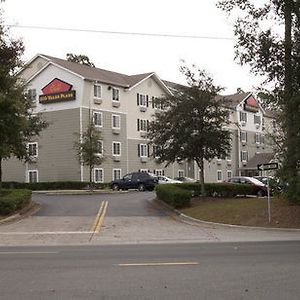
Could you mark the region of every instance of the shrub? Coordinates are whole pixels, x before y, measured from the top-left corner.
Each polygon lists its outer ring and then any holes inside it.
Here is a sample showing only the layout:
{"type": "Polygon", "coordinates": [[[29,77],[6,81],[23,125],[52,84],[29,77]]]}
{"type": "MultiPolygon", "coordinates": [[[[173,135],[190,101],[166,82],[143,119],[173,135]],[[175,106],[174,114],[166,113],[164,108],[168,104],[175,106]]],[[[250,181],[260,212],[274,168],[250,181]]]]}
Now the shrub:
{"type": "MultiPolygon", "coordinates": [[[[70,181],[59,181],[57,182],[42,182],[32,183],[10,182],[3,182],[3,187],[7,189],[21,189],[40,190],[56,190],[62,189],[66,190],[79,189],[87,189],[89,184],[88,182],[70,181]]],[[[95,183],[94,185],[95,189],[103,189],[109,186],[107,185],[109,184],[101,183],[95,183]]]]}
{"type": "Polygon", "coordinates": [[[175,208],[180,208],[185,207],[190,205],[190,203],[192,196],[192,192],[187,190],[185,190],[179,187],[179,185],[173,184],[164,184],[156,186],[156,192],[158,199],[165,202],[166,203],[175,208]]]}
{"type": "MultiPolygon", "coordinates": [[[[221,183],[205,183],[205,186],[206,196],[214,197],[219,196],[217,197],[231,198],[236,196],[237,195],[250,195],[254,193],[254,189],[252,185],[246,184],[221,183]]],[[[184,183],[180,185],[181,188],[187,190],[192,191],[193,196],[200,196],[201,194],[201,185],[198,183],[184,183]]]]}
{"type": "Polygon", "coordinates": [[[17,190],[10,190],[2,189],[0,193],[0,215],[7,215],[12,213],[23,208],[30,203],[31,199],[31,194],[33,193],[29,190],[15,189],[17,190]]]}

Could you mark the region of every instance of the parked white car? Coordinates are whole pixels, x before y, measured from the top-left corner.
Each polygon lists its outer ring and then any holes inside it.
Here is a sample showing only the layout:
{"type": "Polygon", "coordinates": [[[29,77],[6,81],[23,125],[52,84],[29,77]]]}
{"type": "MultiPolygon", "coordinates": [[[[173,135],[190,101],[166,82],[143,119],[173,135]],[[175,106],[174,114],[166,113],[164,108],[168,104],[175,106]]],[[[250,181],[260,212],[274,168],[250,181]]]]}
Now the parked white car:
{"type": "Polygon", "coordinates": [[[172,179],[166,176],[157,176],[158,178],[158,182],[159,184],[176,183],[182,183],[182,182],[178,180],[172,179]]]}

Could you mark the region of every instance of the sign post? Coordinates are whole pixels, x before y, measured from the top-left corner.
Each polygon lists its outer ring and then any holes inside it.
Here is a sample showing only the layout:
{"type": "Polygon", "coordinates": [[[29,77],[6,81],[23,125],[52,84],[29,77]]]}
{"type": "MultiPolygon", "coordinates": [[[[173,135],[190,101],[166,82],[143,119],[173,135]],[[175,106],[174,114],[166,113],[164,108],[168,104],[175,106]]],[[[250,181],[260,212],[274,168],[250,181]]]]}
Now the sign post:
{"type": "Polygon", "coordinates": [[[257,169],[261,171],[267,171],[267,191],[268,205],[268,220],[270,224],[271,222],[271,210],[270,193],[269,177],[269,173],[268,171],[271,170],[278,169],[278,163],[267,163],[265,164],[259,164],[257,165],[257,169]]]}

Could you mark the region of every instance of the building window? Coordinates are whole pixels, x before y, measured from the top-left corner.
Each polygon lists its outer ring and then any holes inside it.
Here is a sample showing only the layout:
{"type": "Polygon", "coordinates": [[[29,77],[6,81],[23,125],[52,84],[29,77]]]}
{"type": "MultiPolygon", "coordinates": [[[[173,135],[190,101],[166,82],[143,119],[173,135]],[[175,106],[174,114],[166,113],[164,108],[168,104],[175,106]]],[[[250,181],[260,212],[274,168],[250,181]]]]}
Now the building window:
{"type": "Polygon", "coordinates": [[[160,149],[159,146],[155,145],[153,145],[153,157],[155,158],[159,158],[159,155],[158,154],[160,149]]]}
{"type": "Polygon", "coordinates": [[[147,132],[148,130],[149,124],[149,120],[141,119],[137,119],[137,130],[140,131],[147,132]]]}
{"type": "Polygon", "coordinates": [[[36,170],[32,170],[28,171],[28,182],[30,183],[34,183],[38,182],[38,171],[36,170]]]}
{"type": "Polygon", "coordinates": [[[154,169],[154,174],[157,176],[164,176],[164,170],[160,169],[156,169],[155,171],[154,169]]]}
{"type": "Polygon", "coordinates": [[[245,112],[240,111],[240,121],[243,122],[247,122],[247,113],[245,112]]]}
{"type": "Polygon", "coordinates": [[[247,141],[247,132],[245,131],[241,131],[240,134],[240,138],[241,142],[246,143],[247,141]]]}
{"type": "Polygon", "coordinates": [[[101,86],[100,84],[94,84],[94,88],[93,89],[94,93],[94,97],[97,98],[101,98],[101,89],[102,91],[101,86]]]}
{"type": "Polygon", "coordinates": [[[27,144],[28,154],[31,157],[38,157],[38,143],[36,142],[32,142],[34,143],[29,143],[27,144]]]}
{"type": "Polygon", "coordinates": [[[144,173],[148,173],[149,172],[148,169],[140,169],[139,172],[144,173]]]}
{"type": "Polygon", "coordinates": [[[102,140],[98,140],[97,143],[97,149],[96,150],[98,155],[103,155],[103,141],[102,140]]]}
{"type": "Polygon", "coordinates": [[[94,111],[93,116],[94,125],[98,127],[102,127],[103,125],[103,117],[101,112],[95,112],[94,111]]]}
{"type": "Polygon", "coordinates": [[[143,94],[139,94],[138,92],[137,97],[137,105],[139,106],[148,107],[148,95],[143,94]]]}
{"type": "Polygon", "coordinates": [[[139,144],[138,147],[138,156],[141,157],[148,157],[148,147],[150,147],[146,144],[139,144]]]}
{"type": "Polygon", "coordinates": [[[243,162],[247,162],[248,160],[248,152],[246,151],[241,151],[241,161],[243,162]]]}
{"type": "Polygon", "coordinates": [[[119,89],[113,88],[112,89],[112,100],[115,101],[119,101],[120,100],[119,97],[119,89]]]}
{"type": "Polygon", "coordinates": [[[112,115],[112,128],[115,129],[120,129],[121,125],[120,118],[121,120],[120,115],[112,115]]]}
{"type": "Polygon", "coordinates": [[[232,172],[233,171],[229,170],[227,172],[227,179],[229,180],[232,176],[232,172]]]}
{"type": "Polygon", "coordinates": [[[231,152],[228,152],[226,158],[227,161],[231,161],[232,159],[232,157],[231,152]]]}
{"type": "Polygon", "coordinates": [[[113,169],[113,180],[116,180],[121,179],[121,169],[113,169]]]}
{"type": "Polygon", "coordinates": [[[159,99],[155,97],[152,97],[152,108],[159,110],[163,110],[163,106],[159,99]]]}
{"type": "Polygon", "coordinates": [[[95,168],[94,171],[94,182],[99,183],[103,183],[104,181],[104,172],[102,168],[95,168]]]}
{"type": "Polygon", "coordinates": [[[220,182],[223,180],[222,170],[221,172],[221,170],[217,170],[217,181],[220,182]]]}
{"type": "Polygon", "coordinates": [[[184,170],[178,170],[178,177],[184,177],[184,170]]]}
{"type": "Polygon", "coordinates": [[[261,123],[261,117],[256,115],[254,115],[254,124],[260,125],[261,123]]]}
{"type": "Polygon", "coordinates": [[[27,94],[28,99],[33,103],[31,104],[35,105],[37,101],[37,98],[36,89],[29,89],[27,93],[27,94]]]}
{"type": "Polygon", "coordinates": [[[112,155],[116,156],[120,156],[121,154],[121,142],[113,142],[112,145],[112,155]]]}
{"type": "Polygon", "coordinates": [[[261,135],[259,133],[255,133],[255,142],[257,145],[261,144],[261,135]]]}

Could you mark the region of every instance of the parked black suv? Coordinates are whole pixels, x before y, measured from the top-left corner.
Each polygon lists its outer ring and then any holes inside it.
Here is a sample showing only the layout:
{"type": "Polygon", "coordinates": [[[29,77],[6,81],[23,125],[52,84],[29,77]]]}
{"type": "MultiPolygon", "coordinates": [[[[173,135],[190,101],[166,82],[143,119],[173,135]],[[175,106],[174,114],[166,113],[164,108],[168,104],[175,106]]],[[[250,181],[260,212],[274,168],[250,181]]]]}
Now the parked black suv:
{"type": "Polygon", "coordinates": [[[142,172],[133,172],[135,173],[130,173],[126,175],[121,179],[115,180],[110,183],[110,185],[111,189],[116,190],[122,189],[124,190],[133,189],[137,189],[140,191],[150,190],[150,191],[154,190],[155,186],[158,182],[158,180],[156,177],[152,176],[148,173],[142,172]]]}

